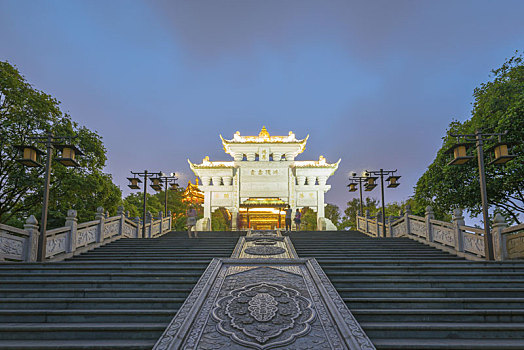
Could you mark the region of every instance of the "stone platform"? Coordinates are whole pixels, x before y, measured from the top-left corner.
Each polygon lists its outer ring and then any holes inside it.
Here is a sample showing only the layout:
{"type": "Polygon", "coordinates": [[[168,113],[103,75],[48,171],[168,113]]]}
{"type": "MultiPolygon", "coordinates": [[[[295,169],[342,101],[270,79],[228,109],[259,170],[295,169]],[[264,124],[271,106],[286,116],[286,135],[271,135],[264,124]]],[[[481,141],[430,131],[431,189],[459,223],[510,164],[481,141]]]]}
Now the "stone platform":
{"type": "Polygon", "coordinates": [[[231,258],[213,259],[187,299],[156,344],[154,349],[265,349],[280,348],[301,350],[308,349],[375,349],[315,259],[299,259],[288,237],[282,237],[278,231],[259,231],[240,238],[231,258]]]}

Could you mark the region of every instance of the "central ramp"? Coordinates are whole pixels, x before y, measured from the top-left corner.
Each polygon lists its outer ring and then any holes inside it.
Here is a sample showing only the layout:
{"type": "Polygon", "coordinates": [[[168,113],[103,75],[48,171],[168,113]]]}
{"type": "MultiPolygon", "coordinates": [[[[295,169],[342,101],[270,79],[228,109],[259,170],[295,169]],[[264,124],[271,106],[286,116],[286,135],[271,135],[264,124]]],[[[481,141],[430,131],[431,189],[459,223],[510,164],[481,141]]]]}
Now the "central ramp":
{"type": "Polygon", "coordinates": [[[253,231],[240,238],[231,258],[213,259],[191,293],[154,347],[155,350],[174,349],[268,349],[272,348],[301,349],[375,349],[315,259],[299,259],[289,238],[281,235],[279,231],[253,231]]]}

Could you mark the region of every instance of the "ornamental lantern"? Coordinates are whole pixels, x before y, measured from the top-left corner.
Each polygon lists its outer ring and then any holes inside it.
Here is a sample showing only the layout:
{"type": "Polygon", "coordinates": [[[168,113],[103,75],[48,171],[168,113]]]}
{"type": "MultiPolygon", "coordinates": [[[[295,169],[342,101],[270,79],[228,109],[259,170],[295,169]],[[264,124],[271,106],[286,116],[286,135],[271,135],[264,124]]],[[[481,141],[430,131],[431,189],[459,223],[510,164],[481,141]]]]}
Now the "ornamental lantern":
{"type": "Polygon", "coordinates": [[[170,185],[170,189],[173,190],[177,190],[179,186],[176,182],[172,182],[170,185]]]}
{"type": "Polygon", "coordinates": [[[128,187],[132,189],[138,189],[140,188],[138,184],[142,182],[139,178],[134,177],[132,178],[127,178],[129,181],[128,187]]]}
{"type": "Polygon", "coordinates": [[[43,165],[39,163],[40,156],[46,154],[34,146],[13,146],[19,150],[21,158],[16,161],[28,167],[40,167],[43,165]]]}
{"type": "Polygon", "coordinates": [[[378,177],[368,176],[366,178],[367,183],[364,185],[365,189],[365,191],[372,191],[377,185],[375,182],[378,177]]]}
{"type": "Polygon", "coordinates": [[[70,167],[78,167],[80,166],[78,162],[76,161],[75,156],[78,155],[84,155],[78,148],[72,145],[55,145],[56,148],[60,150],[61,154],[59,155],[61,156],[54,159],[56,160],[65,166],[70,167]]]}
{"type": "Polygon", "coordinates": [[[472,145],[471,143],[457,143],[452,146],[447,150],[443,153],[447,154],[451,154],[453,158],[448,164],[449,165],[461,165],[467,163],[470,159],[474,158],[474,157],[467,154],[467,151],[468,147],[472,145]]]}
{"type": "Polygon", "coordinates": [[[385,180],[389,182],[389,183],[387,187],[390,188],[394,188],[398,187],[400,183],[399,184],[398,179],[402,176],[398,176],[392,175],[385,180]]]}
{"type": "Polygon", "coordinates": [[[502,142],[498,142],[498,143],[489,148],[486,152],[489,152],[494,151],[494,159],[488,164],[504,164],[517,156],[513,155],[510,155],[508,151],[510,144],[502,142]]]}
{"type": "Polygon", "coordinates": [[[151,178],[152,184],[150,186],[156,191],[161,191],[162,187],[161,186],[161,179],[159,178],[151,178]]]}
{"type": "Polygon", "coordinates": [[[358,184],[356,183],[351,183],[347,186],[349,187],[348,191],[350,192],[354,192],[357,191],[356,185],[358,184]]]}

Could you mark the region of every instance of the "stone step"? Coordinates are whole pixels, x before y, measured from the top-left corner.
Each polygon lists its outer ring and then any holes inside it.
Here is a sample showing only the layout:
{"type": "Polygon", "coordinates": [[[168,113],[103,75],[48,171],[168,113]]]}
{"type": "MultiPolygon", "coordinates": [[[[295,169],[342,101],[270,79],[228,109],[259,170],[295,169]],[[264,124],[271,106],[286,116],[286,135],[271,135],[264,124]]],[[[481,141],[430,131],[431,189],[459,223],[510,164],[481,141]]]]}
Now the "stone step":
{"type": "Polygon", "coordinates": [[[489,279],[496,280],[511,278],[517,280],[524,280],[524,274],[519,272],[505,272],[502,274],[498,272],[486,272],[482,271],[474,272],[463,272],[452,269],[445,271],[432,272],[434,271],[423,272],[419,271],[415,272],[407,271],[370,271],[364,273],[360,272],[342,271],[330,270],[324,270],[328,276],[333,279],[343,278],[376,279],[378,278],[390,280],[395,279],[425,279],[434,278],[438,280],[458,279],[477,280],[489,279]]]}
{"type": "Polygon", "coordinates": [[[4,289],[11,289],[15,287],[20,288],[42,288],[42,287],[58,289],[75,287],[73,288],[92,288],[96,287],[103,288],[119,288],[123,289],[130,288],[157,289],[160,287],[176,289],[177,288],[192,288],[198,279],[196,277],[192,279],[167,281],[159,280],[145,279],[138,281],[134,280],[102,281],[100,280],[96,281],[74,280],[65,281],[61,282],[46,280],[10,281],[3,281],[0,285],[0,292],[4,289]]]}
{"type": "Polygon", "coordinates": [[[524,288],[472,288],[468,287],[458,288],[440,288],[434,287],[422,288],[418,287],[406,288],[383,288],[379,287],[371,288],[361,288],[341,287],[336,289],[342,297],[384,297],[399,298],[418,297],[437,297],[441,298],[454,297],[469,297],[473,298],[480,297],[513,297],[517,295],[524,295],[524,288]]]}
{"type": "Polygon", "coordinates": [[[459,322],[474,323],[507,323],[511,322],[520,323],[524,323],[524,309],[425,309],[377,309],[353,309],[351,313],[361,322],[372,322],[378,318],[382,321],[387,322],[451,322],[455,323],[459,322]]]}
{"type": "Polygon", "coordinates": [[[524,298],[520,297],[506,298],[386,298],[371,298],[367,297],[359,298],[342,298],[350,310],[359,309],[369,309],[373,308],[382,309],[412,308],[423,309],[434,309],[438,308],[449,309],[514,309],[524,310],[524,298]]]}
{"type": "Polygon", "coordinates": [[[163,323],[168,324],[179,309],[165,309],[106,309],[90,310],[68,309],[64,310],[12,309],[4,309],[0,310],[0,319],[2,323],[67,323],[94,323],[98,322],[109,323],[163,323]]]}
{"type": "Polygon", "coordinates": [[[30,273],[8,274],[0,274],[0,278],[3,282],[10,281],[22,281],[46,278],[48,278],[56,282],[60,281],[75,280],[90,280],[94,281],[119,280],[125,280],[132,279],[136,280],[145,279],[152,279],[168,281],[173,280],[198,280],[201,274],[205,270],[201,270],[200,273],[195,271],[189,271],[187,272],[181,271],[165,273],[154,272],[146,273],[135,273],[131,272],[123,273],[118,272],[112,273],[97,273],[89,272],[75,273],[71,272],[67,273],[47,273],[43,272],[36,274],[30,273]]]}
{"type": "Polygon", "coordinates": [[[474,349],[479,350],[520,350],[524,349],[524,342],[520,339],[480,339],[476,338],[472,339],[454,339],[432,338],[427,338],[423,339],[373,339],[373,342],[377,349],[381,350],[390,349],[401,349],[424,350],[470,350],[474,349]]]}
{"type": "Polygon", "coordinates": [[[73,340],[97,339],[95,340],[116,339],[125,339],[129,340],[140,339],[146,339],[155,340],[161,335],[166,326],[166,323],[142,323],[138,324],[132,323],[100,323],[6,323],[0,324],[0,339],[5,340],[58,340],[62,339],[73,340]]]}
{"type": "Polygon", "coordinates": [[[4,298],[0,299],[0,309],[9,310],[9,309],[30,310],[34,310],[38,309],[43,310],[52,309],[50,310],[65,309],[91,309],[95,310],[104,309],[139,309],[146,305],[151,309],[178,309],[186,299],[184,298],[157,298],[153,297],[131,298],[100,298],[96,297],[88,298],[45,298],[4,298]]]}
{"type": "Polygon", "coordinates": [[[448,338],[457,339],[524,339],[524,323],[450,323],[428,322],[361,322],[360,324],[366,333],[371,339],[380,338],[392,338],[405,339],[407,334],[409,334],[409,338],[414,339],[436,338],[440,337],[444,339],[448,338]]]}
{"type": "Polygon", "coordinates": [[[0,298],[47,298],[51,297],[60,298],[64,297],[73,298],[114,298],[121,297],[125,298],[138,297],[146,297],[151,296],[164,298],[171,297],[185,298],[192,289],[192,285],[185,288],[180,288],[179,285],[176,289],[170,288],[159,288],[155,289],[151,288],[127,288],[123,289],[119,288],[53,288],[22,288],[0,289],[0,298]]]}
{"type": "Polygon", "coordinates": [[[148,339],[144,340],[140,339],[130,340],[126,339],[106,340],[93,339],[83,340],[47,340],[39,339],[37,340],[0,340],[0,349],[5,350],[96,350],[150,350],[156,342],[156,339],[148,339]]]}
{"type": "Polygon", "coordinates": [[[349,286],[348,284],[366,288],[377,287],[387,287],[391,288],[402,287],[404,288],[411,287],[415,288],[420,287],[434,287],[445,288],[449,287],[453,288],[462,287],[477,287],[481,288],[494,287],[511,287],[524,288],[524,281],[521,280],[505,279],[473,280],[457,279],[437,280],[428,278],[424,279],[396,279],[392,280],[382,279],[350,278],[332,277],[330,280],[336,288],[349,286]]]}

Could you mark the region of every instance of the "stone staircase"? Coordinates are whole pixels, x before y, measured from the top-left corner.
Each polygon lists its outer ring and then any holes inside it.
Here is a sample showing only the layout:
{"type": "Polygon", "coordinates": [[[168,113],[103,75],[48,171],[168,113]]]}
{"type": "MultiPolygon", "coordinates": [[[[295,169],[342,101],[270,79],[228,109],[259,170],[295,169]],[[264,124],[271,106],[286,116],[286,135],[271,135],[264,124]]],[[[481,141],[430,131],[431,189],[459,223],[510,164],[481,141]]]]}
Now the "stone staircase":
{"type": "Polygon", "coordinates": [[[202,233],[200,239],[188,239],[186,233],[171,232],[157,239],[122,239],[63,262],[41,264],[37,263],[10,263],[0,264],[0,349],[151,349],[179,308],[213,257],[230,257],[240,234],[227,232],[202,233]]]}
{"type": "Polygon", "coordinates": [[[502,262],[471,262],[406,238],[372,238],[358,232],[299,232],[289,234],[299,256],[316,258],[362,327],[378,349],[524,349],[524,261],[502,262]]]}

